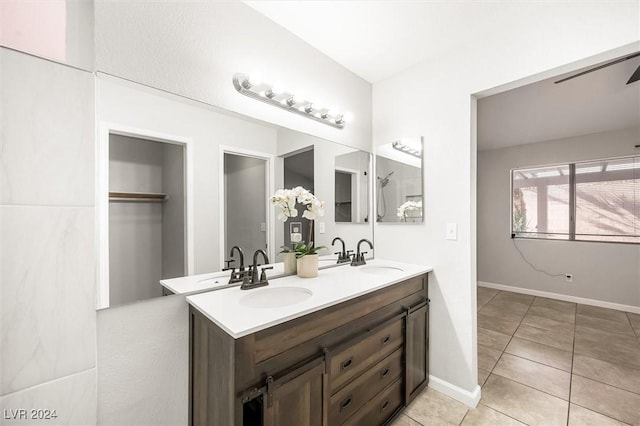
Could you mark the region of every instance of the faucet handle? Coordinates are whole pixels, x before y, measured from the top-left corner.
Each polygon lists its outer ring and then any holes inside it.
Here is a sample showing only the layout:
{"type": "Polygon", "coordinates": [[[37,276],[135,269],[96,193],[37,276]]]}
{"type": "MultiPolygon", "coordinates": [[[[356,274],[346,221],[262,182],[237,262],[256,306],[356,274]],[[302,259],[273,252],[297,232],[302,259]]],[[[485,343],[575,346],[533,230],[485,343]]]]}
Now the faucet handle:
{"type": "Polygon", "coordinates": [[[235,260],[233,259],[223,261],[226,263],[226,267],[221,270],[224,271],[230,270],[234,271],[235,269],[235,267],[231,267],[230,264],[235,262],[235,260]]]}
{"type": "Polygon", "coordinates": [[[267,281],[266,270],[271,270],[275,267],[271,266],[270,267],[266,267],[262,268],[261,269],[260,281],[262,282],[267,281]]]}

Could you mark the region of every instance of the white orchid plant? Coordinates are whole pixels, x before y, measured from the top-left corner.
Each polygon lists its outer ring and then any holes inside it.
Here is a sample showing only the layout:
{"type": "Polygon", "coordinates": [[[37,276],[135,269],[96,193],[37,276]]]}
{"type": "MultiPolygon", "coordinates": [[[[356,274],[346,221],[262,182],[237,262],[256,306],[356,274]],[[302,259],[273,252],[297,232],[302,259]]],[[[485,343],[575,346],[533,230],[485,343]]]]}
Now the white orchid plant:
{"type": "MultiPolygon", "coordinates": [[[[303,204],[306,207],[302,213],[302,217],[312,221],[319,217],[324,216],[324,202],[321,201],[305,188],[299,186],[292,189],[279,189],[271,198],[271,204],[280,208],[277,219],[285,223],[288,218],[294,218],[298,216],[297,203],[303,204]]],[[[315,247],[313,241],[313,225],[311,225],[310,232],[309,245],[303,241],[297,242],[293,248],[282,246],[282,253],[286,253],[295,252],[297,258],[312,254],[317,254],[318,251],[325,248],[324,246],[315,247]]]]}
{"type": "Polygon", "coordinates": [[[407,201],[397,208],[397,216],[401,218],[406,219],[407,213],[412,212],[422,212],[422,201],[407,201]]]}

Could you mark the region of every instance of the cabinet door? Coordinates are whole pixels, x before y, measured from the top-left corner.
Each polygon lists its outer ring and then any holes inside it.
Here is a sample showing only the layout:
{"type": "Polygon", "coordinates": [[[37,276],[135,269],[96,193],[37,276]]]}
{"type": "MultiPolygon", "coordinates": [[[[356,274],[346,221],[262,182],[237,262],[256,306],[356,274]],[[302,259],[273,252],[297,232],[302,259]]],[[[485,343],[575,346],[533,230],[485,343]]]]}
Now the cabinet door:
{"type": "Polygon", "coordinates": [[[424,302],[416,307],[410,309],[407,315],[406,338],[406,404],[408,405],[428,383],[428,347],[429,343],[428,336],[428,303],[424,302]]]}
{"type": "Polygon", "coordinates": [[[327,418],[325,404],[326,377],[324,360],[316,360],[279,379],[267,384],[267,392],[263,397],[264,417],[263,426],[280,426],[285,425],[308,426],[321,426],[326,425],[327,418]]]}

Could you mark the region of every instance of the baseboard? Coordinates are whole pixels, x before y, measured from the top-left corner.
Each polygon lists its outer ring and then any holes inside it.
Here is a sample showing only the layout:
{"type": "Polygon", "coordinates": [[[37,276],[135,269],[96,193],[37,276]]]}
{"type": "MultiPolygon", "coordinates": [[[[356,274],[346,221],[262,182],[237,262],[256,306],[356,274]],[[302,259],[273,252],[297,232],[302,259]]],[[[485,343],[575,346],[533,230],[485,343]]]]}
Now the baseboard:
{"type": "Polygon", "coordinates": [[[481,389],[478,384],[472,392],[467,391],[459,387],[441,379],[431,375],[429,375],[429,382],[428,386],[439,392],[448,396],[466,405],[471,408],[475,408],[479,402],[481,397],[481,389]]]}
{"type": "Polygon", "coordinates": [[[477,281],[478,286],[500,290],[554,299],[588,305],[612,309],[622,311],[640,314],[640,307],[636,306],[619,304],[615,303],[561,294],[511,286],[481,281],[477,281]]]}

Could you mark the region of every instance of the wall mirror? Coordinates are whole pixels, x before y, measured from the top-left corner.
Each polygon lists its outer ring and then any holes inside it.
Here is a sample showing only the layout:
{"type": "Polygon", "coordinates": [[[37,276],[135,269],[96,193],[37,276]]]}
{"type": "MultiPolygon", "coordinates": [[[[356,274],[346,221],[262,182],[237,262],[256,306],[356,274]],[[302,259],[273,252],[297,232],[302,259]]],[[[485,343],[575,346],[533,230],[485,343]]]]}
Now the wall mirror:
{"type": "MultiPolygon", "coordinates": [[[[336,265],[333,256],[342,246],[331,247],[332,239],[342,237],[348,249],[354,249],[361,238],[373,239],[370,205],[372,155],[367,152],[264,122],[111,76],[97,73],[98,169],[99,251],[98,308],[121,305],[168,294],[158,282],[162,279],[213,273],[222,270],[233,246],[243,248],[245,266],[252,262],[253,253],[260,248],[266,252],[271,263],[281,262],[280,246],[291,244],[291,230],[299,230],[307,240],[311,223],[299,217],[282,222],[268,199],[278,189],[302,186],[311,191],[324,203],[324,215],[313,222],[314,243],[328,247],[320,261],[320,268],[336,265]]],[[[228,282],[224,278],[214,279],[208,277],[195,291],[203,291],[228,282]]]]}
{"type": "Polygon", "coordinates": [[[423,223],[423,137],[400,139],[378,147],[376,151],[376,222],[381,223],[423,223]]]}

